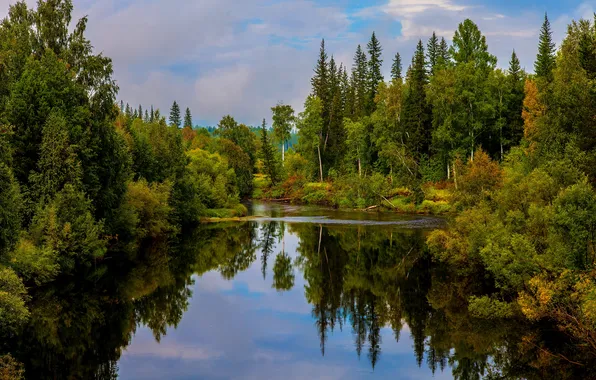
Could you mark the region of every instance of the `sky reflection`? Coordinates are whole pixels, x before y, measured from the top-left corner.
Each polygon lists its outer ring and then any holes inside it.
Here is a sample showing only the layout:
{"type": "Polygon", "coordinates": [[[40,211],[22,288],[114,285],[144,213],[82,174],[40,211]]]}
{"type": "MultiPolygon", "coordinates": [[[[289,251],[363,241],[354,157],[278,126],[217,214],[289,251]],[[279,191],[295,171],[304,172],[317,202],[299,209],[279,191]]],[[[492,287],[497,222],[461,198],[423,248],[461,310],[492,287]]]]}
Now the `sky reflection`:
{"type": "MultiPolygon", "coordinates": [[[[119,363],[119,378],[126,379],[348,379],[378,378],[427,379],[433,376],[428,366],[418,367],[412,347],[413,343],[407,326],[402,330],[400,339],[397,343],[390,327],[381,328],[381,356],[373,372],[365,347],[360,358],[356,354],[350,322],[341,331],[338,325],[329,336],[325,346],[325,357],[321,355],[320,342],[311,307],[305,298],[305,280],[299,269],[295,267],[295,283],[291,291],[279,292],[272,287],[275,255],[282,251],[282,243],[278,241],[268,261],[268,266],[263,280],[261,254],[257,252],[257,258],[247,270],[239,273],[231,280],[226,280],[216,271],[209,272],[196,279],[190,304],[177,329],[171,328],[158,344],[149,328],[139,327],[129,347],[125,350],[119,363]]],[[[284,249],[293,260],[297,258],[298,237],[286,230],[284,249]]],[[[434,379],[452,378],[448,367],[444,372],[436,371],[434,379]]]]}

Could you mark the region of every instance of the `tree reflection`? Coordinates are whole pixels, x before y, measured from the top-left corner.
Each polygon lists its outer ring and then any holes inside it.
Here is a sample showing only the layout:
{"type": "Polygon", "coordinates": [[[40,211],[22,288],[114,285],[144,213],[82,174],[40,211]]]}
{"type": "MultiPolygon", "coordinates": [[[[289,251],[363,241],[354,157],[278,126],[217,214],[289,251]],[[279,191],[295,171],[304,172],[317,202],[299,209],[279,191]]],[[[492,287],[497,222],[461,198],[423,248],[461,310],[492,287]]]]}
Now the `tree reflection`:
{"type": "Polygon", "coordinates": [[[382,361],[382,330],[390,327],[397,342],[407,330],[413,341],[413,355],[420,366],[427,365],[433,373],[449,368],[456,379],[548,378],[561,379],[591,378],[595,364],[592,355],[546,322],[531,325],[523,319],[477,319],[468,312],[467,301],[470,295],[480,295],[493,285],[483,279],[453,271],[432,261],[425,244],[425,232],[417,230],[400,230],[393,227],[331,226],[300,224],[288,226],[288,231],[299,239],[295,252],[285,250],[285,226],[280,223],[236,223],[204,226],[192,231],[187,231],[178,238],[152,239],[138,243],[139,250],[112,252],[89,271],[76,276],[60,277],[51,284],[36,288],[29,305],[31,316],[29,324],[16,336],[0,336],[0,356],[8,353],[24,364],[27,378],[44,379],[80,378],[115,379],[117,372],[117,361],[140,324],[148,326],[158,341],[179,323],[188,306],[194,276],[217,270],[224,278],[230,279],[256,262],[257,250],[261,251],[261,271],[265,276],[272,253],[281,247],[273,266],[273,287],[280,291],[287,291],[295,285],[295,270],[299,269],[305,279],[304,296],[311,305],[321,351],[324,356],[328,338],[335,329],[351,329],[356,355],[367,357],[373,369],[382,361]]]}

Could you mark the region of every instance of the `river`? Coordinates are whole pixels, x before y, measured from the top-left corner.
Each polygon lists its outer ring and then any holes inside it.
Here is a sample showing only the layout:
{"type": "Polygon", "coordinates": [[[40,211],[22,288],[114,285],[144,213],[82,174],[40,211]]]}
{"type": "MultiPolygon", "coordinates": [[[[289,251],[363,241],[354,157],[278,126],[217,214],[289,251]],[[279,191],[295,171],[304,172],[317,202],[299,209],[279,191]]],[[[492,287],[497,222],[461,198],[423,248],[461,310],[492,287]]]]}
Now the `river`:
{"type": "Polygon", "coordinates": [[[432,230],[446,227],[441,218],[358,212],[342,212],[329,209],[278,204],[256,203],[249,205],[250,214],[259,218],[245,222],[209,223],[178,237],[142,243],[134,254],[112,253],[88,272],[37,290],[32,296],[30,325],[22,336],[9,343],[16,358],[25,363],[27,378],[166,379],[339,379],[397,378],[405,379],[545,378],[575,378],[577,368],[543,354],[546,339],[551,351],[559,348],[569,355],[555,330],[518,321],[477,320],[468,314],[465,299],[483,287],[483,280],[458,276],[433,260],[424,241],[432,230]]]}

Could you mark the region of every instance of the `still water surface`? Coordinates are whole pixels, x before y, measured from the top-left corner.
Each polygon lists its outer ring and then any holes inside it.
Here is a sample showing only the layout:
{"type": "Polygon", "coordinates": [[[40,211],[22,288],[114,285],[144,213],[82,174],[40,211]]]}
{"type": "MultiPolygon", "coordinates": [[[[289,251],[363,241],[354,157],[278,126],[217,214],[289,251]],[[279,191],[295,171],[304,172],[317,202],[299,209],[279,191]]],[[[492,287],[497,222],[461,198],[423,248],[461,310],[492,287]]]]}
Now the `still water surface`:
{"type": "MultiPolygon", "coordinates": [[[[264,216],[253,224],[210,226],[223,232],[215,243],[227,246],[227,240],[242,239],[242,233],[253,238],[241,253],[248,257],[232,259],[244,262],[240,270],[229,273],[229,258],[201,276],[195,274],[189,306],[176,329],[171,328],[159,343],[155,341],[151,328],[140,328],[119,363],[119,375],[125,379],[275,379],[312,379],[316,378],[349,379],[398,377],[405,379],[421,379],[433,377],[432,369],[425,365],[419,368],[409,325],[400,319],[400,306],[383,297],[400,288],[399,276],[411,272],[413,283],[405,286],[423,286],[416,272],[420,253],[425,232],[442,225],[442,221],[434,218],[404,217],[348,212],[280,205],[257,204],[252,207],[253,214],[264,216]],[[388,267],[378,269],[389,273],[369,273],[371,254],[383,256],[390,261],[388,267]],[[392,318],[397,320],[398,326],[392,326],[392,318]],[[387,284],[373,282],[387,280],[387,284]]],[[[435,378],[451,378],[450,371],[440,372],[445,363],[438,363],[435,378]]],[[[425,294],[420,293],[420,301],[425,304],[425,294]]],[[[415,293],[418,289],[403,290],[415,293]]],[[[227,252],[232,256],[240,252],[227,252]]]]}
{"type": "Polygon", "coordinates": [[[371,213],[343,212],[325,209],[272,204],[252,204],[250,213],[260,217],[249,222],[205,224],[178,237],[166,237],[123,247],[115,245],[104,259],[72,276],[62,276],[49,285],[32,289],[30,323],[20,335],[0,341],[0,348],[24,364],[28,379],[365,379],[370,378],[435,379],[581,379],[594,378],[596,357],[546,323],[530,324],[524,320],[490,320],[473,318],[467,308],[468,297],[494,292],[494,282],[487,278],[450,268],[433,261],[425,242],[429,232],[445,226],[443,219],[371,213]]]}

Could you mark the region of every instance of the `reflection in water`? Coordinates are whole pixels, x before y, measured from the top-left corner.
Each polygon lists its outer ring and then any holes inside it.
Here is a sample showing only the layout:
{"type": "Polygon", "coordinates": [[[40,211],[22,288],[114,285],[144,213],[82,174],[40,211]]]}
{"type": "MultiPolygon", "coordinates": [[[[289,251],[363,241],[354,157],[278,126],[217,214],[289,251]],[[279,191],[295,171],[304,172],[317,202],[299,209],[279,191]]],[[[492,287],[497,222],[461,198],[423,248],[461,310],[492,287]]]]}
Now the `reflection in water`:
{"type": "Polygon", "coordinates": [[[279,292],[279,298],[298,291],[310,306],[314,323],[312,334],[318,334],[321,355],[329,355],[328,343],[339,333],[351,333],[355,357],[365,356],[374,370],[384,359],[383,349],[389,342],[411,339],[413,354],[418,365],[433,373],[450,369],[451,376],[459,379],[498,378],[589,378],[593,369],[592,356],[546,325],[530,325],[521,321],[479,320],[468,315],[466,299],[471,295],[480,294],[488,285],[481,279],[458,276],[432,261],[425,247],[425,231],[420,229],[400,229],[396,226],[286,224],[280,222],[208,225],[186,234],[178,241],[160,240],[145,242],[136,253],[115,252],[86,273],[62,278],[32,295],[30,325],[17,337],[2,337],[0,345],[0,353],[8,352],[25,364],[27,377],[33,379],[115,379],[118,373],[118,361],[140,325],[149,329],[158,342],[180,323],[192,300],[193,278],[200,284],[207,272],[217,271],[223,279],[233,281],[239,274],[256,265],[264,281],[279,292]],[[390,327],[393,336],[381,332],[390,327]],[[267,280],[268,266],[274,275],[267,280]],[[286,242],[289,236],[298,244],[286,242]]]}

